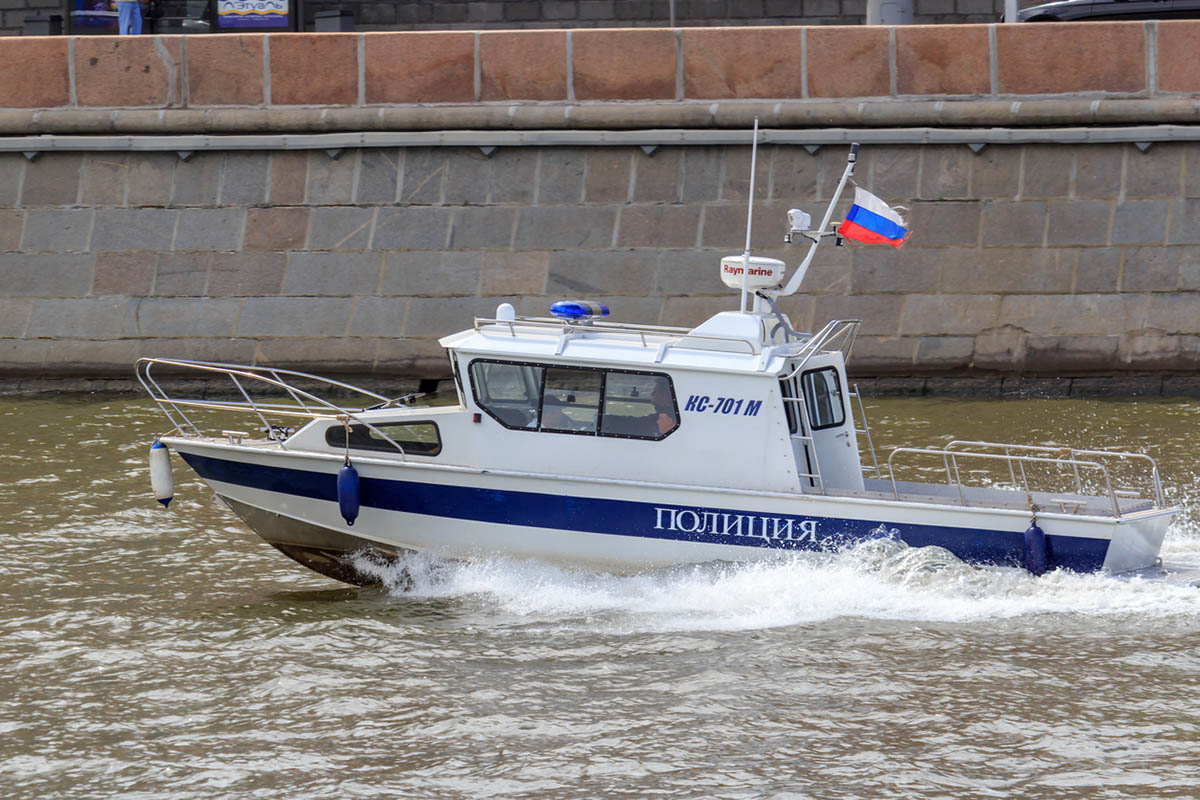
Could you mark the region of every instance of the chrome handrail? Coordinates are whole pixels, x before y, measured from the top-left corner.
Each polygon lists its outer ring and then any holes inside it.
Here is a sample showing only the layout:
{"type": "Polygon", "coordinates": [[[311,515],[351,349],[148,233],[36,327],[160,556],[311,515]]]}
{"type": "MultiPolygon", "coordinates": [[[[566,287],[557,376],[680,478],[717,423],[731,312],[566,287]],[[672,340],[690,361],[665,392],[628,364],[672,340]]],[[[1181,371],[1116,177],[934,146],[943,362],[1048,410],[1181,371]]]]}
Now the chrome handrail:
{"type": "Polygon", "coordinates": [[[366,389],[324,377],[291,370],[179,359],[139,358],[135,365],[135,376],[181,437],[203,437],[205,432],[182,410],[187,408],[248,413],[256,415],[265,428],[267,441],[274,441],[283,451],[288,449],[285,441],[277,436],[266,415],[315,419],[341,419],[347,423],[351,420],[363,425],[397,450],[405,458],[404,448],[389,436],[351,410],[338,405],[287,382],[281,376],[310,380],[376,400],[391,402],[389,398],[366,389]],[[174,397],[165,390],[150,372],[157,365],[228,377],[244,400],[229,401],[174,397]],[[239,379],[261,383],[286,392],[297,405],[255,400],[239,379]]]}
{"type": "MultiPolygon", "coordinates": [[[[1001,461],[1011,463],[1028,464],[1043,463],[1058,466],[1070,466],[1074,469],[1081,467],[1098,470],[1103,478],[1107,495],[1110,500],[1114,517],[1118,518],[1122,516],[1118,500],[1107,468],[1099,462],[1072,458],[1048,458],[1040,456],[1033,456],[949,450],[945,448],[917,448],[901,447],[893,450],[888,459],[889,475],[893,490],[893,499],[900,500],[893,460],[898,454],[907,454],[941,456],[946,469],[948,484],[957,488],[961,505],[968,506],[958,461],[962,458],[1001,461]]],[[[1027,496],[1032,496],[1027,478],[1022,470],[1022,487],[1027,496]]]]}
{"type": "Polygon", "coordinates": [[[805,340],[798,351],[788,358],[797,360],[792,371],[779,377],[780,380],[789,380],[800,372],[814,356],[823,351],[832,351],[831,343],[839,338],[844,339],[836,349],[843,353],[843,358],[847,357],[854,343],[861,320],[852,319],[848,320],[831,320],[816,334],[805,340]]]}
{"type": "MultiPolygon", "coordinates": [[[[1027,445],[966,440],[954,440],[945,445],[945,449],[964,447],[989,448],[1003,448],[1006,453],[1010,450],[1049,453],[1066,453],[1071,457],[1103,458],[1108,457],[1129,460],[1142,460],[1149,463],[1150,474],[1157,507],[1165,506],[1159,471],[1155,460],[1148,454],[1125,451],[1113,451],[1075,448],[1067,446],[1059,447],[1044,445],[1027,445]]],[[[1078,475],[1076,475],[1077,485],[1081,486],[1078,475]]]]}

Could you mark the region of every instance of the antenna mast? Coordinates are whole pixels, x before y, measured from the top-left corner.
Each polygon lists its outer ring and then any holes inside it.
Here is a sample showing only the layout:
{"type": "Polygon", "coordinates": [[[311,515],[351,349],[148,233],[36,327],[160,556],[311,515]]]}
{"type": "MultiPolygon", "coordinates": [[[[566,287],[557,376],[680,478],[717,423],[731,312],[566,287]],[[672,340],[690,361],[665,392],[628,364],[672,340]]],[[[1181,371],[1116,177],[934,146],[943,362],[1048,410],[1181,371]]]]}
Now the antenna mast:
{"type": "Polygon", "coordinates": [[[752,145],[752,158],[750,176],[749,196],[745,247],[743,257],[743,263],[740,310],[743,313],[747,311],[747,299],[748,293],[747,284],[750,265],[750,254],[753,207],[755,184],[758,131],[758,118],[756,115],[754,122],[752,145]]]}

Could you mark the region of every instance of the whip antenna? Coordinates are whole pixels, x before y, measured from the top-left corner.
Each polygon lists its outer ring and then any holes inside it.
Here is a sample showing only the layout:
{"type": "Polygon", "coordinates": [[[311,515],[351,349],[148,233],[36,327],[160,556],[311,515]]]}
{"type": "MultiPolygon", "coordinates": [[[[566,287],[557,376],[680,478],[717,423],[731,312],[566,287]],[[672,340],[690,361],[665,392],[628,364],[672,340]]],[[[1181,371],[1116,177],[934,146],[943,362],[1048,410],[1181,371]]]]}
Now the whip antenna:
{"type": "Polygon", "coordinates": [[[743,256],[743,261],[740,311],[746,312],[748,290],[747,283],[750,264],[750,256],[752,221],[755,182],[758,133],[758,118],[756,115],[754,122],[749,194],[745,249],[743,256]]]}

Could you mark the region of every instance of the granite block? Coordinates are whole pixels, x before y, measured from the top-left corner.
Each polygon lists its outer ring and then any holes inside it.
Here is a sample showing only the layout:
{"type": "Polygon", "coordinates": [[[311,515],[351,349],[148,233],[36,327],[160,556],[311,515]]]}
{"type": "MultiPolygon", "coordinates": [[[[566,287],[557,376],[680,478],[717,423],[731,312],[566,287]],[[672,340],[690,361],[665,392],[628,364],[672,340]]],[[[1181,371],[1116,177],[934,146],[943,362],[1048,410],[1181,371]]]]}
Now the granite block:
{"type": "Polygon", "coordinates": [[[855,252],[852,271],[852,285],[854,294],[903,293],[932,293],[938,290],[943,261],[958,262],[973,255],[974,251],[961,249],[919,248],[898,248],[861,249],[855,252]]]}
{"type": "Polygon", "coordinates": [[[1048,203],[1047,245],[1088,245],[1093,246],[1107,244],[1109,240],[1110,217],[1113,209],[1108,201],[1064,201],[1048,203]]]}
{"type": "Polygon", "coordinates": [[[592,298],[603,295],[647,294],[654,285],[657,269],[657,253],[642,251],[592,251],[576,253],[568,251],[558,251],[550,254],[547,280],[545,290],[548,295],[592,298]]]}
{"type": "Polygon", "coordinates": [[[635,153],[629,148],[601,147],[584,150],[587,160],[587,171],[584,189],[584,203],[623,203],[629,199],[631,169],[635,153]]]}
{"type": "Polygon", "coordinates": [[[385,296],[398,295],[449,296],[478,295],[484,255],[478,252],[466,252],[442,250],[413,250],[387,253],[380,285],[380,294],[385,296]]]}
{"type": "Polygon", "coordinates": [[[1179,196],[1182,192],[1182,182],[1185,172],[1185,153],[1196,153],[1195,144],[1185,143],[1161,142],[1144,152],[1127,144],[1126,197],[1164,197],[1179,196]]]}
{"type": "MultiPolygon", "coordinates": [[[[910,296],[906,299],[898,295],[825,296],[814,307],[813,327],[818,328],[832,320],[861,319],[860,333],[869,336],[895,336],[900,328],[901,312],[912,298],[922,296],[910,296]]],[[[907,309],[904,316],[907,323],[908,314],[907,309]]],[[[942,331],[928,331],[933,334],[942,331]]]]}
{"type": "Polygon", "coordinates": [[[29,338],[95,339],[116,338],[124,335],[123,322],[127,304],[127,298],[107,296],[89,298],[35,299],[25,335],[29,338]]]}
{"type": "MultiPolygon", "coordinates": [[[[889,32],[882,27],[844,27],[808,28],[806,40],[808,91],[810,97],[841,97],[852,98],[888,96],[890,92],[889,32]]],[[[795,51],[785,50],[789,55],[795,51]]]]}
{"type": "Polygon", "coordinates": [[[517,249],[551,249],[608,248],[612,242],[617,209],[609,206],[534,206],[520,209],[514,243],[517,249]]]}
{"type": "Polygon", "coordinates": [[[714,146],[695,146],[683,148],[682,179],[680,185],[680,201],[687,203],[714,202],[719,200],[722,186],[722,176],[725,148],[714,146]]]}
{"type": "Polygon", "coordinates": [[[0,339],[24,338],[35,300],[23,298],[21,299],[0,299],[0,339]]]}
{"type": "Polygon", "coordinates": [[[1066,197],[1069,193],[1073,150],[1070,146],[1047,144],[1045,145],[1026,145],[1023,164],[1023,182],[1021,192],[1022,199],[1031,198],[1066,197]]]}
{"type": "Polygon", "coordinates": [[[181,95],[179,83],[181,43],[179,36],[137,37],[86,36],[75,40],[74,59],[76,96],[80,106],[109,107],[164,107],[178,102],[181,95]]]}
{"type": "Polygon", "coordinates": [[[21,242],[21,249],[30,252],[86,252],[89,248],[89,241],[92,233],[93,213],[91,209],[43,209],[33,208],[27,212],[24,225],[24,232],[21,242]]]}
{"type": "Polygon", "coordinates": [[[281,251],[301,249],[307,240],[310,209],[305,207],[270,207],[246,209],[246,217],[244,246],[245,250],[277,250],[281,251]]]}
{"type": "Polygon", "coordinates": [[[215,206],[218,202],[221,185],[221,175],[224,165],[225,153],[206,151],[195,153],[191,159],[186,162],[181,161],[175,165],[174,180],[171,197],[175,205],[215,206]]]}
{"type": "Polygon", "coordinates": [[[397,201],[399,182],[399,171],[403,158],[403,150],[395,148],[371,148],[362,150],[360,156],[359,177],[355,200],[359,203],[393,203],[397,201]]]}
{"type": "Polygon", "coordinates": [[[1168,244],[1200,244],[1200,199],[1188,198],[1174,200],[1172,218],[1167,240],[1168,244]]]}
{"type": "Polygon", "coordinates": [[[307,176],[309,156],[308,151],[275,151],[270,155],[269,201],[273,204],[295,204],[304,203],[306,198],[307,176]]]}
{"type": "Polygon", "coordinates": [[[434,204],[442,202],[442,186],[447,171],[447,159],[445,151],[435,148],[410,148],[405,151],[402,182],[400,192],[402,202],[413,204],[434,204]]]}
{"type": "Polygon", "coordinates": [[[477,148],[445,148],[445,170],[443,202],[450,205],[481,205],[488,202],[491,171],[491,161],[477,148]]]}
{"type": "MultiPolygon", "coordinates": [[[[795,205],[809,202],[816,196],[819,167],[819,161],[803,147],[781,145],[772,148],[771,175],[772,198],[782,203],[795,205]]],[[[688,151],[685,172],[685,187],[690,176],[686,173],[692,169],[691,151],[688,151]]],[[[692,198],[684,196],[685,202],[691,202],[692,198]]]]}
{"type": "Polygon", "coordinates": [[[441,32],[369,33],[363,36],[365,52],[365,99],[367,104],[375,104],[471,102],[475,100],[474,72],[475,56],[475,35],[469,32],[441,32]]]}
{"type": "MultiPolygon", "coordinates": [[[[800,28],[709,29],[687,28],[682,31],[684,97],[696,99],[775,98],[799,98],[805,95],[802,80],[802,64],[798,56],[802,52],[800,28]]],[[[809,49],[810,71],[814,61],[809,49]]],[[[808,47],[812,47],[811,28],[808,47]]],[[[886,32],[883,39],[886,56],[886,32]]],[[[855,72],[854,66],[850,65],[850,72],[855,72]]]]}
{"type": "Polygon", "coordinates": [[[348,326],[354,299],[347,297],[251,297],[244,300],[239,318],[236,335],[246,337],[339,337],[344,335],[348,326]]]}
{"type": "Polygon", "coordinates": [[[20,209],[6,209],[0,208],[0,252],[9,252],[18,250],[22,239],[26,212],[20,209]]]}
{"type": "Polygon", "coordinates": [[[991,88],[988,33],[985,27],[966,25],[938,25],[934,26],[900,26],[896,28],[896,58],[897,92],[902,95],[976,95],[989,93],[991,88]]]}
{"type": "Polygon", "coordinates": [[[185,208],[180,210],[174,238],[174,251],[231,251],[240,249],[246,224],[246,213],[244,209],[236,208],[185,208]]]}
{"type": "Polygon", "coordinates": [[[982,240],[983,246],[1042,245],[1045,239],[1047,209],[1045,201],[1008,201],[998,200],[983,202],[981,212],[982,240]]]}
{"type": "Polygon", "coordinates": [[[26,207],[54,205],[74,205],[79,198],[81,178],[84,156],[79,153],[69,153],[49,152],[44,154],[25,168],[20,200],[20,204],[26,207]]]}
{"type": "Polygon", "coordinates": [[[549,252],[518,252],[516,253],[485,253],[482,265],[480,291],[483,295],[503,296],[514,295],[545,295],[548,276],[549,252]]]}
{"type": "Polygon", "coordinates": [[[186,50],[188,95],[189,104],[195,106],[220,106],[225,105],[254,106],[264,103],[263,36],[255,34],[228,34],[220,36],[189,37],[186,50]]]}
{"type": "Polygon", "coordinates": [[[479,34],[479,66],[481,85],[480,99],[485,101],[540,100],[566,100],[568,96],[567,76],[566,31],[524,31],[486,31],[479,34]]]}
{"type": "Polygon", "coordinates": [[[676,97],[676,39],[673,31],[662,29],[640,30],[576,30],[572,32],[572,71],[575,98],[579,100],[670,100],[676,97]]]}
{"type": "Polygon", "coordinates": [[[376,249],[403,249],[428,250],[446,247],[451,213],[450,208],[417,206],[404,206],[393,209],[380,209],[371,246],[376,249]]]}
{"type": "Polygon", "coordinates": [[[175,168],[180,159],[173,153],[153,152],[145,152],[129,159],[130,163],[127,181],[126,204],[130,206],[165,206],[170,203],[175,168]]]}
{"type": "Polygon", "coordinates": [[[308,203],[318,205],[347,205],[351,203],[354,193],[355,175],[358,169],[360,151],[345,151],[337,158],[332,158],[324,151],[310,151],[309,156],[306,199],[308,203]]]}
{"type": "Polygon", "coordinates": [[[537,202],[541,204],[578,204],[582,201],[587,160],[586,151],[581,148],[559,148],[542,149],[540,156],[537,202]]]}
{"type": "Polygon", "coordinates": [[[907,246],[927,247],[953,245],[974,245],[979,241],[982,203],[975,201],[945,201],[941,202],[914,202],[907,217],[912,233],[907,246]]]}
{"type": "MultiPolygon", "coordinates": [[[[996,295],[913,295],[903,297],[903,313],[898,330],[902,335],[972,335],[998,325],[1002,318],[1000,314],[1002,298],[996,295]]],[[[894,328],[890,331],[885,328],[871,332],[886,334],[897,332],[894,328]]],[[[891,297],[891,303],[899,303],[901,298],[891,297]]]]}
{"type": "Polygon", "coordinates": [[[22,181],[28,161],[22,154],[13,152],[2,152],[0,156],[0,207],[17,205],[21,190],[22,181]]]}
{"type": "Polygon", "coordinates": [[[118,153],[91,153],[85,157],[82,169],[82,186],[80,198],[82,204],[92,206],[122,206],[125,201],[127,177],[129,170],[127,155],[118,153]]]}
{"type": "Polygon", "coordinates": [[[537,179],[538,153],[532,148],[512,147],[500,149],[491,156],[492,171],[490,181],[489,202],[494,203],[510,203],[525,204],[533,202],[538,183],[537,179]]]}
{"type": "Polygon", "coordinates": [[[1162,92],[1185,92],[1194,94],[1200,92],[1200,73],[1196,71],[1195,54],[1200,51],[1200,28],[1193,22],[1180,20],[1174,21],[1163,21],[1156,23],[1158,88],[1162,92]]]}
{"type": "Polygon", "coordinates": [[[483,249],[507,249],[511,246],[518,209],[510,207],[483,206],[485,207],[465,207],[454,209],[449,232],[449,247],[460,250],[483,249]]]}
{"type": "Polygon", "coordinates": [[[1174,292],[1180,285],[1180,261],[1185,249],[1180,247],[1130,247],[1125,250],[1121,283],[1121,290],[1127,292],[1174,292]]]}
{"type": "Polygon", "coordinates": [[[1101,144],[1076,149],[1074,156],[1075,160],[1075,195],[1083,199],[1104,198],[1116,198],[1120,193],[1124,166],[1128,145],[1122,144],[1105,145],[1101,144]]]}
{"type": "Polygon", "coordinates": [[[1017,195],[1020,184],[1021,170],[1020,166],[1021,148],[1017,146],[990,146],[972,159],[971,190],[976,199],[995,198],[1011,199],[1017,195]]]}
{"type": "Polygon", "coordinates": [[[283,294],[300,295],[338,296],[345,295],[376,295],[379,290],[383,257],[377,252],[351,253],[311,252],[294,252],[287,257],[287,268],[283,289],[283,294]]]}
{"type": "Polygon", "coordinates": [[[7,40],[4,48],[0,48],[0,108],[46,108],[67,105],[70,101],[70,81],[67,42],[64,38],[46,39],[40,38],[12,38],[7,40]]]}
{"type": "Polygon", "coordinates": [[[1166,198],[1127,200],[1114,206],[1113,215],[1111,240],[1113,244],[1162,244],[1166,237],[1166,226],[1171,199],[1166,198]]]}
{"type": "Polygon", "coordinates": [[[1003,25],[996,28],[996,50],[999,64],[997,91],[1002,94],[1020,95],[1083,92],[1131,93],[1146,90],[1146,48],[1145,31],[1142,25],[1113,22],[1098,22],[1085,25],[1003,25]]]}
{"type": "Polygon", "coordinates": [[[237,299],[147,297],[129,301],[124,320],[123,335],[141,337],[225,337],[234,335],[240,303],[237,299]]]}
{"type": "Polygon", "coordinates": [[[375,209],[354,207],[335,207],[313,207],[311,214],[308,248],[316,250],[361,250],[370,246],[375,209]]]}
{"type": "Polygon", "coordinates": [[[273,295],[281,293],[286,263],[286,254],[279,252],[242,252],[215,256],[209,262],[208,281],[206,294],[211,297],[228,296],[250,296],[273,295]]]}
{"type": "Polygon", "coordinates": [[[1080,248],[1077,262],[1073,289],[1074,293],[1109,293],[1119,291],[1121,272],[1122,252],[1116,248],[1098,247],[1080,248]]]}
{"type": "MultiPolygon", "coordinates": [[[[720,258],[731,253],[725,250],[705,250],[689,248],[680,250],[665,249],[658,252],[657,277],[653,284],[653,295],[721,295],[726,305],[725,310],[729,310],[731,291],[721,282],[719,268],[720,258]]],[[[639,249],[628,256],[636,263],[643,259],[648,266],[653,253],[639,249]]],[[[607,288],[608,293],[619,293],[619,289],[614,285],[607,288]]],[[[701,320],[697,320],[692,324],[698,324],[701,320]]]]}
{"type": "Polygon", "coordinates": [[[239,151],[227,153],[224,160],[224,166],[220,193],[221,205],[252,205],[265,203],[269,184],[270,154],[265,151],[239,151]]]}
{"type": "MultiPolygon", "coordinates": [[[[721,201],[744,204],[748,201],[750,189],[750,179],[751,153],[748,148],[727,147],[724,152],[724,167],[722,179],[721,201]]],[[[770,159],[760,157],[755,167],[754,188],[756,202],[766,200],[770,192],[770,159]]]]}
{"type": "Polygon", "coordinates": [[[101,209],[95,212],[94,229],[92,237],[92,250],[99,252],[143,250],[158,251],[167,251],[171,249],[178,211],[166,209],[129,208],[125,209],[101,209]]]}
{"type": "Polygon", "coordinates": [[[617,247],[650,247],[681,248],[697,246],[701,211],[701,207],[685,205],[630,205],[621,209],[618,225],[617,247]]]}
{"type": "Polygon", "coordinates": [[[968,148],[960,146],[953,147],[927,147],[922,153],[920,198],[929,200],[966,199],[972,196],[969,188],[971,169],[976,158],[975,154],[968,148]]]}
{"type": "Polygon", "coordinates": [[[346,33],[312,33],[301,36],[282,33],[268,35],[270,71],[270,102],[274,105],[352,105],[358,101],[358,35],[346,33]],[[321,69],[313,70],[311,65],[320,65],[321,69]]]}
{"type": "Polygon", "coordinates": [[[154,294],[160,296],[203,296],[207,291],[209,272],[217,260],[217,254],[205,252],[192,252],[188,253],[163,253],[158,256],[154,284],[154,294]]]}
{"type": "Polygon", "coordinates": [[[350,324],[350,335],[358,337],[397,337],[404,329],[404,321],[409,299],[405,297],[361,297],[356,299],[350,324]]]}

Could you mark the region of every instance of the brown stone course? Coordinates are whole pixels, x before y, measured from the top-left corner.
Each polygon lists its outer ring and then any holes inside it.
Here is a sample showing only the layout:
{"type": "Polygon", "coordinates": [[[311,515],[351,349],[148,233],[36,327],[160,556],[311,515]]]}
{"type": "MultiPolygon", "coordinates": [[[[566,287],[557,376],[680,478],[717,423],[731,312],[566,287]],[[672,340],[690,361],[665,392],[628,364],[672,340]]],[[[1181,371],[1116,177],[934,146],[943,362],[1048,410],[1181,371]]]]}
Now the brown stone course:
{"type": "Polygon", "coordinates": [[[1200,24],[1184,21],[1164,21],[1158,23],[1157,39],[1158,69],[1158,90],[1166,92],[1200,92],[1200,70],[1197,63],[1197,55],[1200,51],[1200,24]]]}
{"type": "Polygon", "coordinates": [[[978,25],[930,25],[926,26],[901,26],[896,28],[897,90],[898,94],[982,94],[990,92],[990,59],[987,27],[978,25]]]}
{"type": "MultiPolygon", "coordinates": [[[[682,42],[685,97],[695,99],[773,98],[799,98],[803,96],[801,50],[801,39],[804,28],[746,28],[742,29],[685,29],[682,33],[682,42]]],[[[814,29],[807,29],[811,44],[814,29]]],[[[884,48],[886,69],[886,31],[884,48]]]]}
{"type": "Polygon", "coordinates": [[[1067,25],[1000,25],[995,29],[998,64],[998,92],[1002,94],[1047,94],[1081,92],[1133,93],[1146,91],[1146,38],[1143,22],[1099,22],[1067,25]]]}
{"type": "Polygon", "coordinates": [[[106,107],[160,107],[182,104],[179,80],[181,70],[182,36],[141,37],[120,37],[96,36],[76,38],[74,61],[77,99],[81,106],[106,107]]]}
{"type": "Polygon", "coordinates": [[[474,34],[458,32],[414,32],[401,36],[385,33],[366,33],[363,37],[365,72],[365,103],[385,103],[471,102],[475,99],[474,72],[474,34]]]}
{"type": "Polygon", "coordinates": [[[644,30],[577,30],[572,33],[572,72],[575,97],[579,100],[613,100],[674,99],[676,95],[676,39],[674,31],[663,29],[644,30]]]}
{"type": "Polygon", "coordinates": [[[244,249],[250,251],[283,251],[303,248],[306,240],[310,214],[310,209],[306,207],[272,207],[268,208],[251,208],[247,210],[247,216],[244,249]]]}
{"type": "Polygon", "coordinates": [[[65,105],[69,103],[69,78],[66,40],[60,37],[13,38],[9,37],[0,51],[0,107],[17,108],[35,108],[65,105]]]}
{"type": "Polygon", "coordinates": [[[810,97],[877,97],[890,95],[889,33],[886,27],[850,27],[830,26],[807,29],[806,51],[808,88],[810,97]]]}
{"type": "Polygon", "coordinates": [[[566,33],[558,30],[540,31],[483,32],[479,35],[481,87],[480,99],[484,101],[528,100],[567,100],[566,33]]]}
{"type": "Polygon", "coordinates": [[[264,102],[263,72],[263,39],[262,35],[242,34],[243,35],[191,36],[186,43],[188,88],[188,105],[212,106],[229,105],[257,105],[264,102]]]}
{"type": "Polygon", "coordinates": [[[354,34],[330,33],[299,34],[272,34],[268,36],[270,56],[270,102],[274,105],[354,105],[358,99],[358,36],[354,34]]]}

